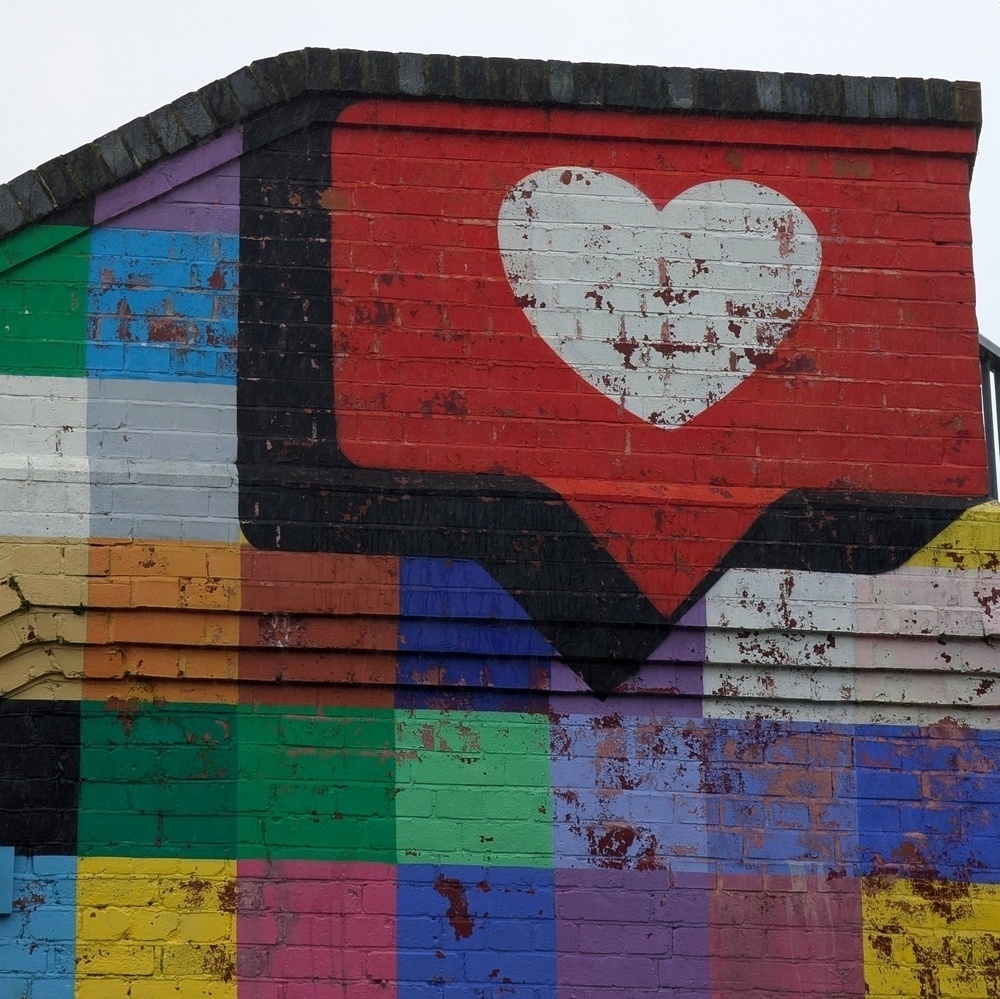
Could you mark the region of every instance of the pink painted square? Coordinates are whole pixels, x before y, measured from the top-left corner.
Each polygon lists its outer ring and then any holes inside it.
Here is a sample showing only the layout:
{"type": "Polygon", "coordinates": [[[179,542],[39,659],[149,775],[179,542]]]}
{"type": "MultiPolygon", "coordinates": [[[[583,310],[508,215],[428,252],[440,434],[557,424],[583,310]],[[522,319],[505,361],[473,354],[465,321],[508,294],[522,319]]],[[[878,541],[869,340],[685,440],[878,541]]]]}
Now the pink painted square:
{"type": "Polygon", "coordinates": [[[237,945],[238,949],[238,999],[396,999],[396,884],[393,867],[385,864],[300,861],[248,861],[238,863],[237,945]]]}
{"type": "Polygon", "coordinates": [[[710,901],[712,999],[802,999],[806,996],[827,999],[863,999],[865,993],[862,944],[860,882],[857,878],[816,875],[719,874],[710,901]]]}

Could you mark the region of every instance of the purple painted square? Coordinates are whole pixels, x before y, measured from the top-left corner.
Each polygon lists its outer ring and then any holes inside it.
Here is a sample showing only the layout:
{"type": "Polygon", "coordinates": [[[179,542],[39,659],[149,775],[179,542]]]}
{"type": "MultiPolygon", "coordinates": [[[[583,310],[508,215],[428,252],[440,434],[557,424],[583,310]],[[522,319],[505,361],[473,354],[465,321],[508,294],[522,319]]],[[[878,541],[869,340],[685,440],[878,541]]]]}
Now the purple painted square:
{"type": "Polygon", "coordinates": [[[628,996],[632,999],[667,995],[675,999],[710,999],[710,952],[709,905],[714,876],[702,873],[675,873],[660,871],[563,870],[556,870],[556,942],[558,954],[558,994],[561,999],[608,999],[612,996],[628,996]]]}
{"type": "Polygon", "coordinates": [[[95,201],[94,220],[97,225],[113,219],[116,228],[205,233],[238,234],[240,177],[238,157],[242,154],[242,134],[233,129],[208,144],[181,153],[147,169],[139,176],[99,195],[95,201]]]}

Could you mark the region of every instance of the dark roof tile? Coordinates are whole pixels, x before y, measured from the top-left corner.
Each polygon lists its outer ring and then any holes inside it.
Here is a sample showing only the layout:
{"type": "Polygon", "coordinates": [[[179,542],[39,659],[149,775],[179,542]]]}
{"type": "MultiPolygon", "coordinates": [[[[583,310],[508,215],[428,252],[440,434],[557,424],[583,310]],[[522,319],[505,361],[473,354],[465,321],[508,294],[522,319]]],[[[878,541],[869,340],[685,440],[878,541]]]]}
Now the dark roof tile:
{"type": "Polygon", "coordinates": [[[842,80],[843,103],[842,108],[845,116],[851,118],[866,118],[870,115],[869,98],[869,79],[851,76],[844,76],[842,80]]]}
{"type": "Polygon", "coordinates": [[[169,155],[178,152],[192,144],[192,137],[187,135],[171,105],[150,113],[146,118],[159,143],[169,155]]]}
{"type": "MultiPolygon", "coordinates": [[[[424,73],[424,56],[414,53],[401,53],[399,56],[398,85],[401,93],[408,96],[424,96],[426,87],[424,73]]],[[[479,69],[482,77],[482,69],[481,60],[471,60],[479,69]]]]}
{"type": "MultiPolygon", "coordinates": [[[[25,174],[0,189],[0,234],[12,232],[30,223],[91,202],[102,191],[165,157],[195,145],[238,123],[252,129],[271,108],[309,94],[309,105],[296,103],[286,121],[301,128],[303,117],[327,105],[315,102],[341,96],[424,97],[519,104],[625,108],[634,110],[884,121],[932,121],[978,127],[983,119],[979,84],[936,80],[843,77],[755,72],[504,59],[308,48],[259,60],[91,143],[25,174]]],[[[286,119],[283,110],[265,131],[277,135],[286,119]]]]}
{"type": "Polygon", "coordinates": [[[871,81],[873,100],[873,113],[875,118],[880,119],[895,118],[898,114],[897,82],[895,78],[874,77],[871,81]]]}
{"type": "Polygon", "coordinates": [[[29,217],[35,218],[47,214],[55,209],[56,205],[53,199],[43,185],[36,171],[29,171],[13,179],[7,185],[29,217]]]}
{"type": "Polygon", "coordinates": [[[681,110],[692,109],[694,102],[694,70],[687,68],[667,68],[666,73],[666,82],[667,104],[668,109],[681,110]]]}
{"type": "Polygon", "coordinates": [[[145,119],[135,119],[116,131],[141,168],[156,162],[164,156],[164,150],[157,140],[145,119]]]}
{"type": "Polygon", "coordinates": [[[6,234],[23,226],[29,219],[8,185],[0,185],[0,233],[6,234]]]}
{"type": "Polygon", "coordinates": [[[55,201],[58,209],[66,208],[86,198],[87,192],[68,171],[66,160],[63,156],[41,165],[35,171],[55,201]]]}
{"type": "Polygon", "coordinates": [[[94,144],[107,164],[113,175],[117,178],[123,178],[135,173],[139,169],[139,165],[125,144],[120,130],[115,130],[95,140],[94,144]]]}

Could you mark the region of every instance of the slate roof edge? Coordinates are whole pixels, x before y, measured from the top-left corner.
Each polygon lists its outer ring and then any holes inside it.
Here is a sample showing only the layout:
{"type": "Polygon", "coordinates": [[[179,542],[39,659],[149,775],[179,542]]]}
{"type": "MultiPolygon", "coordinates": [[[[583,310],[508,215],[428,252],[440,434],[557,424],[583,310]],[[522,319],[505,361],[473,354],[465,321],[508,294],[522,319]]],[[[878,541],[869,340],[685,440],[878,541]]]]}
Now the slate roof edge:
{"type": "Polygon", "coordinates": [[[146,167],[199,144],[274,107],[305,95],[352,95],[372,97],[445,98],[484,102],[642,111],[693,112],[782,118],[969,125],[979,129],[982,119],[980,84],[911,78],[864,77],[600,64],[308,48],[262,59],[18,177],[0,186],[0,238],[59,214],[142,172],[146,167]]]}

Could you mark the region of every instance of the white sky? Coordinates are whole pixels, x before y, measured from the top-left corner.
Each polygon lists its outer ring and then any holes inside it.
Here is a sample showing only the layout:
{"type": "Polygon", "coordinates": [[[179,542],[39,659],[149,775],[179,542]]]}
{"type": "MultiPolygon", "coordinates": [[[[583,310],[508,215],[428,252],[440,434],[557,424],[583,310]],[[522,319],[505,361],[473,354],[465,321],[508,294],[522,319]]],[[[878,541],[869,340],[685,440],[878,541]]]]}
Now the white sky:
{"type": "Polygon", "coordinates": [[[594,0],[261,0],[172,0],[162,5],[141,0],[0,0],[0,179],[9,179],[259,58],[308,46],[645,64],[877,76],[910,76],[981,81],[984,94],[984,124],[972,193],[979,318],[982,333],[1000,344],[1000,196],[992,190],[1000,185],[1000,4],[997,0],[661,0],[598,2],[594,0]]]}

